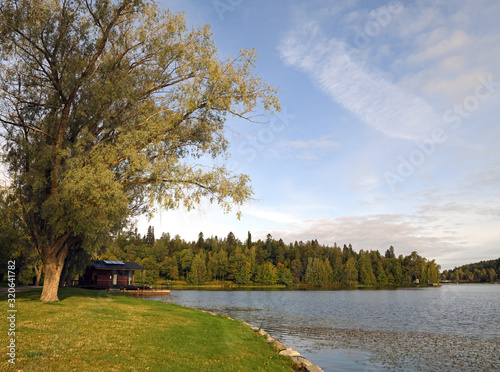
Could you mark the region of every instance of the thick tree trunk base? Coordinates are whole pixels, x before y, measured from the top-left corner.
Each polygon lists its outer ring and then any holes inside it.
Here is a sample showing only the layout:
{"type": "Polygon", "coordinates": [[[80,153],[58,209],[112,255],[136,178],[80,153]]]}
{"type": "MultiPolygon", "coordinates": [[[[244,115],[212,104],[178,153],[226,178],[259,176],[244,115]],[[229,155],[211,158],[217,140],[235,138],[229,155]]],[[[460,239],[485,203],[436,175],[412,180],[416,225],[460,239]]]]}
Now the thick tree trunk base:
{"type": "Polygon", "coordinates": [[[58,294],[59,282],[62,269],[62,265],[58,265],[52,262],[45,265],[45,276],[44,283],[40,300],[43,302],[55,302],[59,301],[58,294]]]}
{"type": "Polygon", "coordinates": [[[59,250],[58,254],[54,254],[53,256],[48,254],[44,259],[44,271],[45,275],[44,279],[44,283],[40,300],[43,302],[59,302],[58,291],[60,279],[64,264],[68,251],[68,247],[64,247],[59,250]]]}

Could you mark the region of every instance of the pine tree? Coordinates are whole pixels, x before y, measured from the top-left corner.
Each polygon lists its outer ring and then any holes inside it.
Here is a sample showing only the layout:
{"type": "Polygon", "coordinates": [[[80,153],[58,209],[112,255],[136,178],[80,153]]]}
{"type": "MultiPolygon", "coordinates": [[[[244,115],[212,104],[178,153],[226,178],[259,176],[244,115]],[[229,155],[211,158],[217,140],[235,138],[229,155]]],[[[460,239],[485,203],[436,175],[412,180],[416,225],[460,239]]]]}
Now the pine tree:
{"type": "Polygon", "coordinates": [[[207,271],[205,261],[205,254],[202,252],[198,253],[193,260],[191,267],[191,270],[188,276],[190,282],[194,284],[199,285],[203,284],[206,280],[207,271]]]}
{"type": "Polygon", "coordinates": [[[235,275],[235,283],[240,285],[244,285],[250,283],[250,263],[248,262],[243,262],[240,266],[238,270],[235,275]]]}
{"type": "Polygon", "coordinates": [[[356,263],[354,258],[350,257],[345,264],[343,268],[343,280],[347,285],[351,285],[355,283],[357,279],[358,275],[358,271],[356,268],[356,263]]]}

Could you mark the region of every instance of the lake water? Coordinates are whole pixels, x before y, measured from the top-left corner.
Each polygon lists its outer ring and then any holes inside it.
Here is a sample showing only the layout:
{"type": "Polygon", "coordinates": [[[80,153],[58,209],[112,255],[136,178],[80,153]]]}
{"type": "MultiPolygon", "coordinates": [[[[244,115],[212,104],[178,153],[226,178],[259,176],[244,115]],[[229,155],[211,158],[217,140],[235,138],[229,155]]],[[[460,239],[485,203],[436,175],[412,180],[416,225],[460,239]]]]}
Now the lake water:
{"type": "Polygon", "coordinates": [[[447,285],[437,288],[428,288],[385,290],[299,291],[234,290],[228,291],[172,290],[171,296],[156,299],[192,308],[207,310],[242,320],[261,328],[286,345],[294,348],[325,371],[373,371],[398,370],[407,371],[451,370],[471,371],[500,371],[500,285],[447,285]]]}

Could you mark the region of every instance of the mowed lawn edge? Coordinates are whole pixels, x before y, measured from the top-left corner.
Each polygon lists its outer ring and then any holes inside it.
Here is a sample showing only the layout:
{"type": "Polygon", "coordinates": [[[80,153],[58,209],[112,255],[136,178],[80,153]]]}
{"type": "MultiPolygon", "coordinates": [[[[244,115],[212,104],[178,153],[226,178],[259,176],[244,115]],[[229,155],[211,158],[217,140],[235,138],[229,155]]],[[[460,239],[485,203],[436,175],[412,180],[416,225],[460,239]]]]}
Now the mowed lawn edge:
{"type": "MultiPolygon", "coordinates": [[[[3,358],[3,368],[19,371],[256,371],[293,371],[293,364],[291,358],[277,354],[271,345],[266,343],[265,339],[240,321],[212,315],[177,305],[139,299],[120,294],[72,288],[61,288],[59,294],[59,303],[43,303],[39,301],[41,289],[16,293],[16,364],[9,369],[6,352],[3,358]]],[[[7,307],[6,294],[1,299],[6,313],[7,307]]],[[[7,342],[6,330],[2,338],[7,342]]]]}

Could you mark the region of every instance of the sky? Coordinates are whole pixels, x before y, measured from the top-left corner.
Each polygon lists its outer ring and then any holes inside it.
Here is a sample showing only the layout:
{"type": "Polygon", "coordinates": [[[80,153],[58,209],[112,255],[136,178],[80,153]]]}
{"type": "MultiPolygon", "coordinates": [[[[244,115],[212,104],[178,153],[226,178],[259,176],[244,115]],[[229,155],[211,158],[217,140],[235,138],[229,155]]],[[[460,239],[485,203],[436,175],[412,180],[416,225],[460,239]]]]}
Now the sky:
{"type": "Polygon", "coordinates": [[[241,49],[257,49],[258,57],[255,73],[278,89],[283,112],[265,118],[266,124],[256,124],[231,118],[227,122],[231,156],[227,164],[232,170],[250,175],[255,198],[242,208],[242,218],[238,221],[235,213],[224,214],[215,206],[204,203],[194,211],[160,211],[153,219],[139,218],[139,232],[145,233],[148,225],[154,226],[158,238],[164,231],[192,241],[199,235],[225,237],[231,231],[244,242],[250,230],[254,240],[271,235],[288,243],[316,239],[323,245],[352,244],[354,250],[378,250],[382,253],[392,245],[397,254],[407,255],[414,251],[448,269],[464,264],[500,257],[500,21],[500,4],[497,0],[459,1],[434,1],[222,0],[164,0],[159,3],[174,12],[184,11],[189,25],[210,24],[214,33],[213,37],[223,59],[241,49]]]}

